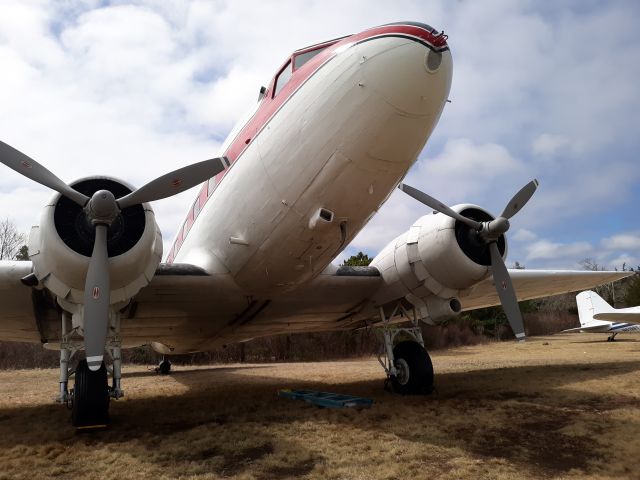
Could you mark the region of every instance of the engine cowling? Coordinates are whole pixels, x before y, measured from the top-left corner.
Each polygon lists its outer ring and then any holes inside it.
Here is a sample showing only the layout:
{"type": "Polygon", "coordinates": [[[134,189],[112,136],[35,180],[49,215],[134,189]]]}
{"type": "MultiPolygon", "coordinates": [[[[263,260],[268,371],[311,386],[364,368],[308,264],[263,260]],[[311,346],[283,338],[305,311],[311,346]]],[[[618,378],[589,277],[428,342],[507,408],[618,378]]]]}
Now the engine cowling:
{"type": "MultiPolygon", "coordinates": [[[[39,281],[62,301],[80,305],[83,300],[86,275],[93,246],[95,231],[89,224],[80,206],[60,194],[55,194],[47,204],[42,213],[39,225],[32,227],[29,239],[29,255],[34,267],[34,272],[39,281]]],[[[111,286],[110,304],[126,302],[151,281],[162,257],[162,239],[152,208],[147,203],[123,209],[109,229],[107,240],[111,286]]],[[[110,190],[117,198],[133,191],[132,187],[123,181],[108,177],[88,177],[70,184],[73,188],[88,196],[101,189],[110,190]]]]}
{"type": "MultiPolygon", "coordinates": [[[[421,318],[429,323],[436,323],[460,312],[461,306],[458,299],[463,291],[488,276],[490,272],[490,254],[486,244],[479,241],[475,232],[465,224],[441,213],[420,217],[409,230],[389,243],[373,261],[371,265],[377,267],[383,278],[385,283],[374,299],[379,306],[404,297],[416,307],[421,318]]],[[[461,204],[451,208],[463,215],[478,221],[489,221],[495,219],[490,213],[478,206],[469,204],[461,204]]],[[[500,236],[497,241],[499,252],[505,258],[507,251],[506,237],[500,236]]]]}

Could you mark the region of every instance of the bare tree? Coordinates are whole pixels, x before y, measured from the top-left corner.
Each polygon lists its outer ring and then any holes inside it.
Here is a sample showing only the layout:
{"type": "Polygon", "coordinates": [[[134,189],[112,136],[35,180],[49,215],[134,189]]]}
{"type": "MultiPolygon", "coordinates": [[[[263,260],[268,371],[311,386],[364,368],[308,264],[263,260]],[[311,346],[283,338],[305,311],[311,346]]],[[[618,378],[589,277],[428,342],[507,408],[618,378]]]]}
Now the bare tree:
{"type": "Polygon", "coordinates": [[[10,219],[6,218],[4,220],[0,220],[0,260],[11,260],[15,259],[18,252],[25,242],[25,234],[19,233],[14,223],[10,219]]]}
{"type": "Polygon", "coordinates": [[[594,259],[590,258],[586,258],[582,260],[578,263],[583,267],[584,270],[596,271],[601,270],[605,270],[605,267],[597,263],[594,259]]]}

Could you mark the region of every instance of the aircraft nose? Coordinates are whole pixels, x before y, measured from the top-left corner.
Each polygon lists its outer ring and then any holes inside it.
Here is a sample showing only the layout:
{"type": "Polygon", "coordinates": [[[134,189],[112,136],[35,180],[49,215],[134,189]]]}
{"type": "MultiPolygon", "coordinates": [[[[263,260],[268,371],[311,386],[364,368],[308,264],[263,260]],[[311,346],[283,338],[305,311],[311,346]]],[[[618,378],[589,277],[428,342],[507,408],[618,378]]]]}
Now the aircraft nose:
{"type": "Polygon", "coordinates": [[[430,32],[428,36],[423,28],[413,27],[409,30],[406,26],[387,26],[391,30],[359,44],[359,58],[365,85],[376,90],[386,101],[402,112],[413,115],[425,115],[441,110],[448,97],[452,78],[452,62],[451,55],[444,36],[430,32]],[[417,35],[418,32],[423,33],[422,37],[417,35]]]}

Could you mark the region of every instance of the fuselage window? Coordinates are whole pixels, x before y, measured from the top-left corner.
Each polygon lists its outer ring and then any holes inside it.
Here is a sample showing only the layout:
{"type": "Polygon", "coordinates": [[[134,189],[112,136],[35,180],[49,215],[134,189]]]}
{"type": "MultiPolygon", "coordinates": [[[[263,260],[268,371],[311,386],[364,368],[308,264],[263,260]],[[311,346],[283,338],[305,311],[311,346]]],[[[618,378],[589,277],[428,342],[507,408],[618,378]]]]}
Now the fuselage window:
{"type": "Polygon", "coordinates": [[[291,62],[290,60],[280,73],[276,79],[275,84],[274,93],[274,97],[278,95],[278,94],[291,78],[292,74],[292,69],[291,62]]]}
{"type": "Polygon", "coordinates": [[[328,47],[323,47],[318,49],[302,53],[294,57],[294,67],[296,70],[306,63],[315,56],[327,48],[328,47]]]}
{"type": "Polygon", "coordinates": [[[216,185],[216,177],[214,176],[215,177],[211,177],[208,182],[208,196],[210,197],[215,189],[216,185]]]}
{"type": "Polygon", "coordinates": [[[193,207],[193,211],[194,221],[196,219],[200,211],[200,197],[198,197],[195,202],[193,207]]]}

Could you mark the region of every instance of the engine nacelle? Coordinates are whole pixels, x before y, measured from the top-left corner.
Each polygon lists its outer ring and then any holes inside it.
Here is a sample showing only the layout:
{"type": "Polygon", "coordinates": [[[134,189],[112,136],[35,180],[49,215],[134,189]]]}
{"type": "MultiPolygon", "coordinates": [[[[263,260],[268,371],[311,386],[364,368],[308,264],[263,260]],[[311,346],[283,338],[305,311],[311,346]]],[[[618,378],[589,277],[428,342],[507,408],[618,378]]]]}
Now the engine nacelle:
{"type": "MultiPolygon", "coordinates": [[[[86,275],[93,247],[95,230],[87,221],[81,206],[57,193],[45,207],[38,226],[32,227],[29,239],[29,255],[34,267],[34,272],[39,281],[62,301],[78,304],[83,302],[86,275]]],[[[110,305],[127,301],[151,281],[162,258],[162,238],[152,209],[147,203],[124,208],[109,228],[107,244],[111,285],[110,305]]],[[[107,189],[118,198],[132,191],[132,187],[122,181],[106,177],[91,177],[76,181],[72,187],[90,197],[96,190],[107,189]]]]}
{"type": "MultiPolygon", "coordinates": [[[[422,319],[430,323],[436,323],[460,312],[461,306],[458,298],[463,291],[488,276],[490,272],[490,254],[486,244],[479,240],[475,232],[466,225],[444,214],[439,213],[421,217],[411,226],[410,230],[389,243],[373,261],[371,265],[377,267],[386,283],[377,294],[375,300],[378,305],[405,298],[416,307],[422,319]]],[[[481,222],[493,220],[493,216],[479,206],[463,204],[451,208],[465,216],[481,222]]],[[[497,242],[500,253],[505,258],[507,247],[505,237],[501,236],[497,242]]]]}

